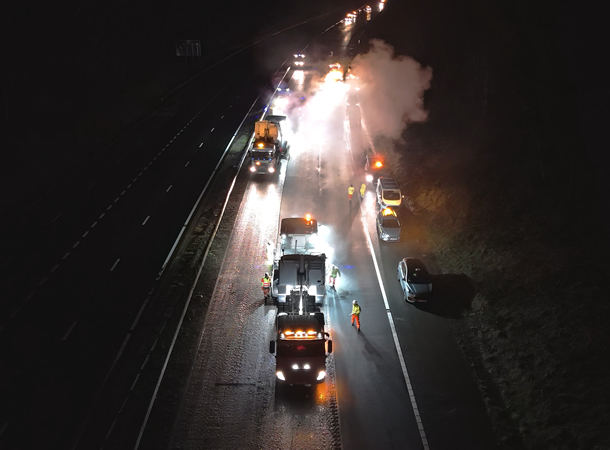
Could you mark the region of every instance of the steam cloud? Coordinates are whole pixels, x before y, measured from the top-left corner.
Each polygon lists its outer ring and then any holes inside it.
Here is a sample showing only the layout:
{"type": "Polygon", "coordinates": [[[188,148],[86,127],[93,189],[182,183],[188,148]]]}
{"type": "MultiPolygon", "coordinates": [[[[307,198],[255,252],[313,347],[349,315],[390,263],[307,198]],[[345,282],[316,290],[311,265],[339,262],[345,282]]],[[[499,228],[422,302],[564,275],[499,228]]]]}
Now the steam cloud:
{"type": "Polygon", "coordinates": [[[371,48],[368,53],[357,56],[351,64],[353,71],[359,78],[361,88],[359,92],[360,101],[368,130],[372,136],[383,136],[397,140],[401,140],[401,135],[408,123],[426,121],[428,112],[424,109],[424,92],[429,88],[432,77],[432,68],[428,67],[423,68],[418,62],[409,57],[399,55],[395,57],[393,47],[383,41],[375,39],[371,41],[371,48]]]}

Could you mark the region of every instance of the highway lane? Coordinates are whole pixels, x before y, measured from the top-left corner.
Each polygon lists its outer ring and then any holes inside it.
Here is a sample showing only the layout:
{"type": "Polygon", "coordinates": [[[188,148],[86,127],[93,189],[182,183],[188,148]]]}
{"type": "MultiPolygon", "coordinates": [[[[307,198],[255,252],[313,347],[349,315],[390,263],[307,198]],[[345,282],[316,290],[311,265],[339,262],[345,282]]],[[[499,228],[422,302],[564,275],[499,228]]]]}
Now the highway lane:
{"type": "MultiPolygon", "coordinates": [[[[3,359],[11,369],[2,371],[3,390],[0,411],[0,444],[18,443],[23,448],[45,448],[68,445],[95,395],[118,351],[135,357],[133,361],[120,361],[123,376],[118,389],[128,389],[151,344],[142,336],[134,350],[134,338],[127,340],[138,323],[147,319],[148,309],[144,308],[160,267],[183,223],[232,133],[264,83],[250,83],[258,74],[270,79],[263,69],[246,70],[251,55],[244,53],[244,59],[236,58],[219,67],[210,80],[217,79],[219,88],[209,95],[209,85],[200,86],[179,96],[175,104],[159,111],[147,128],[138,130],[137,135],[78,172],[41,204],[16,220],[5,234],[14,238],[3,247],[16,255],[5,259],[2,283],[12,295],[2,304],[5,314],[1,330],[3,359]],[[51,223],[39,233],[31,232],[42,223],[51,223]]],[[[103,440],[125,398],[110,391],[115,410],[96,411],[95,433],[87,434],[86,449],[100,441],[89,440],[94,435],[103,440]]],[[[270,63],[277,68],[283,55],[276,54],[270,63]]],[[[163,323],[150,318],[152,330],[163,323]]]]}
{"type": "MultiPolygon", "coordinates": [[[[235,128],[258,93],[255,85],[240,95],[240,84],[231,79],[227,90],[186,128],[160,145],[156,141],[147,154],[151,158],[127,177],[105,176],[116,194],[103,197],[107,203],[102,206],[89,203],[87,211],[98,210],[75,225],[85,225],[78,233],[58,230],[73,239],[59,251],[52,252],[56,258],[45,280],[2,330],[3,386],[0,422],[8,424],[0,437],[3,442],[20,442],[23,448],[48,448],[66,438],[66,429],[79,423],[81,412],[91,397],[94,387],[99,384],[132,324],[175,238],[207,178],[235,128]]],[[[36,260],[38,254],[32,253],[27,256],[36,260]]]]}

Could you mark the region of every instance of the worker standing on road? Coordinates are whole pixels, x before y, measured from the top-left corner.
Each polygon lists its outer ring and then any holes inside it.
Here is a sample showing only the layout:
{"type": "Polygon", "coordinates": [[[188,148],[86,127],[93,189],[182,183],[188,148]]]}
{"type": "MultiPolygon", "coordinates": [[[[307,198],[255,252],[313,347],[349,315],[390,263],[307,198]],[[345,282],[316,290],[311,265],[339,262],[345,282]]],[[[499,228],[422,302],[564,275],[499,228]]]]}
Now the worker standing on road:
{"type": "Polygon", "coordinates": [[[353,192],[354,194],[355,188],[354,189],[353,184],[350,184],[350,187],[348,189],[349,200],[353,199],[352,198],[353,192]]]}
{"type": "Polygon", "coordinates": [[[362,183],[360,189],[360,196],[363,200],[366,189],[366,184],[364,183],[362,183]]]}
{"type": "Polygon", "coordinates": [[[271,284],[271,280],[268,273],[266,272],[261,280],[261,285],[264,295],[265,300],[269,295],[270,288],[271,284]]]}
{"type": "Polygon", "coordinates": [[[331,268],[329,280],[329,283],[333,289],[335,288],[335,284],[337,276],[341,277],[341,273],[339,269],[336,265],[333,264],[331,268]]]}
{"type": "Polygon", "coordinates": [[[357,325],[358,333],[360,330],[360,321],[359,316],[361,311],[361,307],[360,306],[355,299],[354,301],[353,299],[353,304],[351,318],[351,325],[353,326],[355,321],[357,325]]]}

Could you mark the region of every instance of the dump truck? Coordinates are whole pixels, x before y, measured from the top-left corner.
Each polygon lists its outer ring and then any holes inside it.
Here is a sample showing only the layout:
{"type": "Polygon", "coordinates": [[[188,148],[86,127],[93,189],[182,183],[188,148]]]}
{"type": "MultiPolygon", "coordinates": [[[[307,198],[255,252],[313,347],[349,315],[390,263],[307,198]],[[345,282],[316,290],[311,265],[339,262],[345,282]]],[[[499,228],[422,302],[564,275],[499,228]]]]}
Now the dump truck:
{"type": "Polygon", "coordinates": [[[286,153],[286,144],[283,139],[283,135],[280,123],[287,117],[284,116],[270,115],[255,123],[255,130],[254,139],[249,151],[250,165],[249,172],[261,174],[274,174],[279,170],[281,159],[286,153]]]}

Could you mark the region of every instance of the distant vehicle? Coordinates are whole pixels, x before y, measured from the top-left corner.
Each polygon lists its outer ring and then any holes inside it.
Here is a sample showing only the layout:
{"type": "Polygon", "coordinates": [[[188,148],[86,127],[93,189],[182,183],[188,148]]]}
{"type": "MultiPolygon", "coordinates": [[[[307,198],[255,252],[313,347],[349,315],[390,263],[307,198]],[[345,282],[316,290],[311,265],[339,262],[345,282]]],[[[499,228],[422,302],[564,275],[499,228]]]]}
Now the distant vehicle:
{"type": "Polygon", "coordinates": [[[293,65],[297,69],[303,69],[305,65],[305,56],[304,54],[298,53],[299,54],[294,54],[294,58],[293,65]]]}
{"type": "Polygon", "coordinates": [[[365,178],[367,182],[376,183],[379,177],[383,176],[385,170],[385,166],[383,158],[378,154],[368,154],[365,158],[365,178]]]}
{"type": "Polygon", "coordinates": [[[398,279],[403,292],[404,299],[410,303],[421,302],[427,302],[432,291],[432,287],[431,278],[427,269],[422,261],[416,258],[408,257],[402,259],[398,265],[398,279]]]}
{"type": "Polygon", "coordinates": [[[401,205],[403,197],[399,186],[395,179],[381,176],[377,181],[376,194],[378,202],[381,208],[387,208],[388,206],[397,207],[401,205]]]}
{"type": "Polygon", "coordinates": [[[390,208],[385,208],[378,213],[376,221],[377,231],[380,239],[389,242],[396,242],[400,241],[401,229],[401,225],[399,220],[395,211],[390,208]]]}

